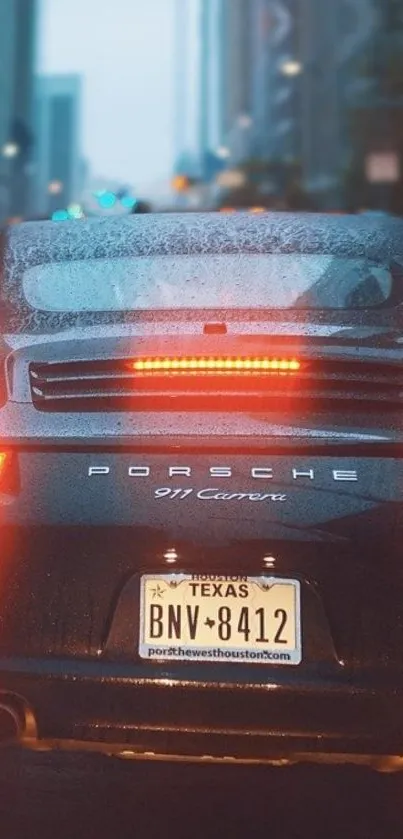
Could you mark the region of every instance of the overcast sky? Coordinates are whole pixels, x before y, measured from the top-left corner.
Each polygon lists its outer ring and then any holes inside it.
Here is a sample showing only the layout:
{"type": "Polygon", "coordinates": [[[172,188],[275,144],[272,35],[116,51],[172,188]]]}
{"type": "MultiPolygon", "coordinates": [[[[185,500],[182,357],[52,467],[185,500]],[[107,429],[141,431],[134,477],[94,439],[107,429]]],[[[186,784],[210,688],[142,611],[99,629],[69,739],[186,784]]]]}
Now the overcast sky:
{"type": "Polygon", "coordinates": [[[83,122],[82,131],[84,155],[90,162],[93,174],[119,179],[135,186],[164,178],[170,174],[173,156],[174,121],[174,0],[42,0],[39,34],[38,72],[55,73],[78,73],[83,75],[83,122]]]}

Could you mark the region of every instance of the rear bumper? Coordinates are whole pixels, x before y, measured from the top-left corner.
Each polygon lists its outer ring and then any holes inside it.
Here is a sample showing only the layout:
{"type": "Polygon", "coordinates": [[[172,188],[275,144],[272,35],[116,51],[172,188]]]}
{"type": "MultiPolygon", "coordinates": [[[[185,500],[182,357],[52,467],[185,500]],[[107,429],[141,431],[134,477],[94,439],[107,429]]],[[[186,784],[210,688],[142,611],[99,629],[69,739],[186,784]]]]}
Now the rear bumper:
{"type": "Polygon", "coordinates": [[[342,682],[324,678],[302,682],[295,676],[288,679],[288,684],[255,685],[201,681],[189,677],[189,670],[186,679],[133,677],[130,666],[97,662],[72,664],[61,660],[0,661],[0,663],[0,701],[19,711],[22,720],[21,743],[32,748],[57,747],[86,749],[142,757],[252,761],[266,762],[328,759],[330,763],[342,756],[348,761],[368,762],[380,756],[403,756],[403,680],[378,677],[370,684],[367,678],[353,679],[344,674],[342,682]]]}

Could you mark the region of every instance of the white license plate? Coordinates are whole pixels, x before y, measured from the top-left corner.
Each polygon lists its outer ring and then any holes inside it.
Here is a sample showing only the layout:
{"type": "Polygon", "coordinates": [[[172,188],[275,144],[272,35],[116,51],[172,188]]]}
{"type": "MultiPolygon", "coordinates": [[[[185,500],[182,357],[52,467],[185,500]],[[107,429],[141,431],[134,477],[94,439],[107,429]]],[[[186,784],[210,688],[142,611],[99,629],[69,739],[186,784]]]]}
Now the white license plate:
{"type": "Polygon", "coordinates": [[[178,660],[280,664],[298,665],[302,659],[301,630],[300,583],[296,580],[262,576],[217,576],[177,574],[151,574],[141,576],[139,655],[150,660],[178,660]]]}

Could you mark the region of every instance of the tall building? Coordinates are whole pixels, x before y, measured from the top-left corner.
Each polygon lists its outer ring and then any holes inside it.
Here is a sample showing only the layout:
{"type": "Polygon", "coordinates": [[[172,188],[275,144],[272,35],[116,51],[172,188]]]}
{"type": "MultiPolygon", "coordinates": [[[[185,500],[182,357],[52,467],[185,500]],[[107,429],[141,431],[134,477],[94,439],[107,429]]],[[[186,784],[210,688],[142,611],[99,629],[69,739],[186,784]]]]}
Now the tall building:
{"type": "Polygon", "coordinates": [[[30,167],[32,149],[34,144],[33,121],[33,109],[37,6],[36,0],[1,0],[0,7],[0,217],[26,215],[29,205],[32,171],[30,167]]]}
{"type": "Polygon", "coordinates": [[[198,96],[198,80],[199,46],[198,30],[199,22],[199,0],[175,0],[175,52],[174,75],[174,156],[175,160],[174,169],[177,170],[183,155],[195,155],[198,148],[199,111],[198,96]]]}
{"type": "MultiPolygon", "coordinates": [[[[251,25],[252,57],[252,105],[251,114],[254,126],[255,153],[259,157],[266,159],[299,159],[301,147],[301,101],[303,8],[304,0],[254,0],[251,25]]],[[[313,0],[319,8],[321,0],[313,0]]]]}
{"type": "Polygon", "coordinates": [[[187,78],[188,52],[189,46],[188,41],[189,37],[188,26],[188,9],[186,5],[186,0],[175,0],[175,58],[174,71],[175,75],[174,82],[174,151],[175,159],[183,152],[186,145],[186,125],[188,116],[187,111],[188,102],[187,99],[187,78]]]}
{"type": "Polygon", "coordinates": [[[251,147],[252,125],[251,113],[252,101],[253,37],[252,29],[253,11],[257,0],[199,0],[200,62],[199,76],[200,82],[199,109],[199,150],[202,158],[207,155],[211,164],[214,153],[228,149],[232,164],[248,156],[251,147]]]}
{"type": "Polygon", "coordinates": [[[294,158],[298,155],[300,143],[299,102],[299,67],[301,0],[201,0],[201,94],[200,133],[202,149],[213,134],[230,151],[232,165],[252,156],[267,158],[285,157],[294,158]],[[213,122],[220,130],[210,131],[213,122]]]}
{"type": "Polygon", "coordinates": [[[268,157],[284,156],[296,157],[298,142],[298,81],[292,69],[298,52],[299,26],[298,10],[300,5],[299,0],[201,0],[201,85],[200,136],[202,149],[213,137],[218,145],[228,146],[233,165],[253,155],[268,157]]]}
{"type": "Polygon", "coordinates": [[[224,0],[224,27],[222,33],[223,42],[222,49],[223,72],[225,81],[225,90],[223,120],[223,129],[226,136],[236,139],[238,131],[250,128],[250,114],[252,102],[251,95],[251,83],[253,59],[253,40],[252,19],[255,0],[224,0]]]}
{"type": "Polygon", "coordinates": [[[272,101],[270,93],[271,80],[273,75],[272,32],[271,0],[255,0],[251,16],[251,24],[253,44],[253,62],[251,70],[251,114],[254,126],[254,151],[257,156],[263,158],[269,156],[273,123],[272,116],[272,101]]]}
{"type": "MultiPolygon", "coordinates": [[[[231,168],[250,157],[268,161],[296,162],[305,190],[314,195],[318,207],[343,206],[349,167],[352,159],[383,149],[400,155],[403,174],[403,0],[200,0],[200,77],[199,144],[202,155],[220,147],[228,154],[227,165],[231,168]],[[384,102],[379,95],[379,90],[384,90],[384,102]],[[366,61],[369,66],[367,73],[363,69],[366,61]]],[[[287,176],[285,167],[279,167],[275,192],[287,176]]],[[[267,191],[274,189],[267,178],[267,191]]]]}
{"type": "Polygon", "coordinates": [[[224,9],[223,0],[200,0],[200,94],[199,117],[199,145],[201,154],[215,150],[223,143],[223,121],[224,99],[222,62],[221,58],[223,37],[224,9]]]}
{"type": "Polygon", "coordinates": [[[35,162],[36,167],[35,190],[35,209],[38,214],[49,215],[56,210],[67,207],[70,203],[80,201],[82,188],[81,119],[81,77],[76,75],[55,75],[39,77],[36,83],[36,139],[35,162]]]}
{"type": "Polygon", "coordinates": [[[211,181],[224,164],[225,157],[228,153],[226,147],[228,139],[225,122],[226,108],[227,84],[224,65],[224,56],[226,27],[225,0],[200,0],[199,11],[200,43],[198,138],[198,155],[200,162],[200,171],[204,180],[211,181]]]}
{"type": "Polygon", "coordinates": [[[307,189],[324,194],[325,199],[332,194],[334,201],[340,200],[338,193],[342,170],[347,165],[351,150],[351,139],[349,131],[350,111],[366,83],[359,75],[358,68],[376,25],[374,0],[327,0],[326,9],[316,0],[301,0],[301,25],[300,57],[302,68],[300,80],[301,155],[307,189]]]}
{"type": "Polygon", "coordinates": [[[201,7],[200,100],[199,136],[201,149],[223,146],[229,149],[231,166],[254,155],[265,157],[287,156],[296,157],[298,142],[298,81],[292,71],[298,49],[298,0],[200,0],[201,7]]]}
{"type": "Polygon", "coordinates": [[[294,159],[301,164],[304,184],[307,190],[323,196],[324,204],[341,202],[340,184],[342,172],[351,154],[351,140],[350,122],[351,110],[367,84],[358,72],[361,59],[377,26],[376,0],[268,0],[253,0],[251,7],[254,11],[251,27],[252,54],[252,115],[256,156],[267,159],[294,159]]]}

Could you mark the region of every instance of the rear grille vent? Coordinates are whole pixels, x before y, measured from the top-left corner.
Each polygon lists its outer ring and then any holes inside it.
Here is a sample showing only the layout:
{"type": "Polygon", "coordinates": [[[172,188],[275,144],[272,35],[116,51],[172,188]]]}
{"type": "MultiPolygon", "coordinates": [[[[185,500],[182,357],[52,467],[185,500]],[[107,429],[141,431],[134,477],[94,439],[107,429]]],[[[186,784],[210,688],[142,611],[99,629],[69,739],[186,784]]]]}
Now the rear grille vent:
{"type": "Polygon", "coordinates": [[[207,375],[200,375],[195,371],[167,372],[141,372],[131,369],[133,359],[32,363],[29,369],[30,383],[33,402],[36,408],[43,411],[168,410],[258,410],[266,408],[282,409],[289,403],[306,403],[338,409],[389,408],[395,408],[403,404],[403,365],[389,362],[359,362],[352,360],[304,359],[298,371],[293,373],[267,372],[217,373],[213,370],[207,375]]]}

